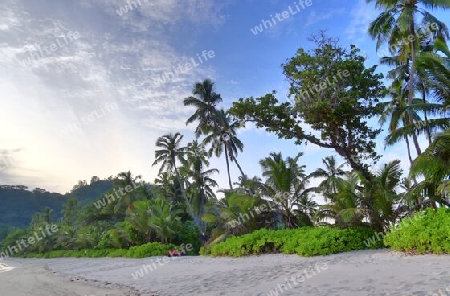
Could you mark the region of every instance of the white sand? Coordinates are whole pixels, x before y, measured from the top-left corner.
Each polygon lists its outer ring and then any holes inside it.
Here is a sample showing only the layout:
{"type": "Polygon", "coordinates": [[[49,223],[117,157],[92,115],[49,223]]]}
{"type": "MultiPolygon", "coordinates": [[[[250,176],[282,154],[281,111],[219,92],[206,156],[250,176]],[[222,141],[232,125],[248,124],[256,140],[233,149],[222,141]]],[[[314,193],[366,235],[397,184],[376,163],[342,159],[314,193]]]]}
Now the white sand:
{"type": "Polygon", "coordinates": [[[165,264],[160,257],[141,259],[108,258],[94,259],[17,259],[9,258],[3,262],[15,269],[0,273],[0,295],[11,296],[93,295],[97,296],[108,295],[274,295],[278,284],[286,284],[282,293],[277,289],[278,295],[422,295],[450,295],[450,256],[427,255],[423,256],[408,256],[386,250],[377,251],[361,251],[322,257],[304,258],[294,255],[268,255],[237,258],[184,257],[174,260],[167,258],[165,264]],[[132,274],[141,269],[144,263],[157,268],[152,271],[144,272],[140,278],[134,279],[132,274]],[[140,291],[138,294],[125,287],[132,287],[140,291]],[[295,282],[289,280],[292,276],[296,276],[295,282]],[[313,275],[311,268],[316,270],[313,275]],[[303,281],[298,277],[303,275],[303,281]]]}

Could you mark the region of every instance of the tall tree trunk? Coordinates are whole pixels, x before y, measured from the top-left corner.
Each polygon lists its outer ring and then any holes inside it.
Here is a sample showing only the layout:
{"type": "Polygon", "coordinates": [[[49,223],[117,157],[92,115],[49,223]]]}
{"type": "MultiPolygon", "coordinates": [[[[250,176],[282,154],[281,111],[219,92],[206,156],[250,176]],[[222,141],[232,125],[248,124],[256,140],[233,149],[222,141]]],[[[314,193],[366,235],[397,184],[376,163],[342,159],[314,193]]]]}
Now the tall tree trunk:
{"type": "Polygon", "coordinates": [[[234,157],[233,160],[236,165],[238,168],[240,172],[243,179],[245,178],[245,174],[242,169],[242,168],[238,162],[236,157],[234,157]]]}
{"type": "MultiPolygon", "coordinates": [[[[199,212],[200,218],[204,213],[204,209],[206,201],[206,200],[203,187],[201,187],[200,190],[200,207],[199,212]]],[[[206,223],[201,223],[203,224],[202,227],[204,227],[200,230],[201,232],[201,245],[204,246],[206,242],[206,223]]]]}
{"type": "MultiPolygon", "coordinates": [[[[424,118],[426,126],[426,131],[429,144],[430,146],[432,142],[431,132],[430,129],[428,122],[427,113],[428,112],[424,111],[424,118]]],[[[426,97],[425,86],[422,82],[422,99],[425,104],[426,102],[426,97]]]]}
{"type": "Polygon", "coordinates": [[[184,184],[182,181],[178,171],[176,167],[174,165],[174,170],[179,183],[182,195],[184,198],[189,211],[195,223],[199,230],[200,231],[202,232],[202,225],[200,217],[197,215],[196,215],[190,202],[187,196],[186,192],[184,188],[184,184]]]}
{"type": "Polygon", "coordinates": [[[224,145],[225,149],[224,153],[225,153],[226,162],[228,178],[230,189],[231,191],[233,188],[231,180],[230,171],[230,167],[228,153],[228,148],[226,144],[224,145]]]}
{"type": "MultiPolygon", "coordinates": [[[[411,61],[409,74],[408,89],[408,106],[410,110],[408,111],[409,124],[412,125],[414,124],[414,120],[413,115],[411,108],[413,104],[414,92],[414,79],[416,63],[416,47],[414,42],[411,42],[411,61]]],[[[413,134],[413,141],[417,152],[417,156],[421,155],[421,150],[418,142],[416,133],[414,131],[413,134]]],[[[409,28],[410,26],[410,31],[409,33],[413,36],[415,36],[415,34],[414,19],[412,19],[409,28]]]]}
{"type": "Polygon", "coordinates": [[[410,143],[408,137],[409,136],[405,136],[405,142],[406,142],[408,157],[411,165],[413,162],[413,160],[411,154],[410,143]]]}

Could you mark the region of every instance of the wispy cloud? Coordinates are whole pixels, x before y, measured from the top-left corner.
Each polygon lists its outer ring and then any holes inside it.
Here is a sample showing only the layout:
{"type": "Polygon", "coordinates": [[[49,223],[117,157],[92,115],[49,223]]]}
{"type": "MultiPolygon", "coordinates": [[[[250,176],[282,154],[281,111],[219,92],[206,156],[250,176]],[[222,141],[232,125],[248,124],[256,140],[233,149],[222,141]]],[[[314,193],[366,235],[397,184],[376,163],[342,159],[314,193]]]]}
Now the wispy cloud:
{"type": "Polygon", "coordinates": [[[374,7],[370,7],[368,3],[364,0],[358,0],[352,10],[348,14],[352,16],[351,20],[345,32],[348,39],[356,43],[360,43],[364,41],[368,36],[367,32],[370,23],[377,17],[380,12],[374,7]]]}
{"type": "Polygon", "coordinates": [[[310,26],[314,24],[318,23],[324,20],[331,19],[334,15],[339,15],[345,12],[345,8],[339,8],[341,9],[336,9],[325,11],[327,12],[322,12],[318,14],[314,9],[308,16],[305,26],[310,26]]]}
{"type": "Polygon", "coordinates": [[[181,74],[163,84],[156,83],[155,78],[196,57],[197,52],[177,49],[173,44],[175,27],[188,23],[192,29],[208,26],[220,26],[226,19],[221,9],[225,6],[217,1],[177,1],[165,0],[143,3],[142,7],[122,19],[113,11],[125,1],[110,0],[74,2],[58,10],[51,9],[55,1],[46,0],[38,5],[31,5],[29,1],[22,0],[16,1],[8,0],[0,9],[0,66],[4,71],[0,85],[4,98],[0,103],[1,117],[12,129],[1,129],[0,134],[0,149],[24,148],[17,156],[20,165],[1,172],[0,182],[19,183],[61,191],[68,190],[79,179],[89,179],[88,173],[105,177],[129,169],[152,180],[157,170],[150,167],[156,138],[164,133],[175,130],[186,131],[185,119],[191,111],[183,107],[181,100],[190,94],[194,82],[216,75],[212,63],[205,63],[181,74]],[[53,51],[45,52],[29,65],[20,65],[21,61],[40,50],[44,46],[49,46],[70,31],[79,32],[80,38],[53,51]],[[88,125],[78,124],[80,119],[101,110],[107,103],[118,105],[114,112],[107,112],[88,125]],[[78,128],[65,137],[60,137],[61,129],[76,124],[78,128]],[[1,143],[9,143],[7,148],[1,143]]]}

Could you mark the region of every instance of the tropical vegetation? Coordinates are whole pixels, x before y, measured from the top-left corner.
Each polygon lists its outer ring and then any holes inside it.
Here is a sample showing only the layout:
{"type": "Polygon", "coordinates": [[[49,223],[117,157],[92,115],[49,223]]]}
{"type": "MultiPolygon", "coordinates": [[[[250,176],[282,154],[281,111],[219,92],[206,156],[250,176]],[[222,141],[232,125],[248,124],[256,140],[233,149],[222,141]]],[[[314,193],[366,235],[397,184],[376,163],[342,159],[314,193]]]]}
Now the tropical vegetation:
{"type": "MultiPolygon", "coordinates": [[[[449,31],[447,25],[432,14],[434,9],[450,9],[450,1],[416,0],[367,0],[383,11],[370,25],[368,33],[377,43],[376,50],[388,45],[389,54],[381,58],[379,64],[391,67],[386,75],[380,73],[377,65],[369,66],[367,59],[355,45],[342,44],[322,31],[310,37],[312,49],[301,48],[282,65],[282,71],[289,85],[288,99],[279,99],[275,91],[258,97],[239,98],[226,109],[214,82],[210,78],[194,83],[191,96],[179,100],[192,112],[185,122],[195,130],[188,137],[176,131],[162,135],[157,139],[154,161],[148,164],[158,168],[158,177],[151,183],[144,182],[141,177],[126,171],[108,179],[112,185],[87,204],[80,201],[75,194],[66,197],[61,208],[44,208],[34,215],[27,228],[9,227],[0,245],[5,249],[51,223],[58,225],[59,232],[21,250],[29,254],[43,253],[79,255],[82,250],[91,250],[95,254],[134,256],[133,249],[143,246],[138,256],[158,254],[167,249],[159,245],[174,246],[191,243],[196,253],[236,256],[269,252],[295,253],[308,256],[368,248],[363,242],[375,234],[387,233],[385,244],[399,251],[449,253],[448,227],[450,199],[450,52],[447,42],[449,31]],[[300,151],[295,155],[286,155],[279,151],[267,151],[267,157],[259,161],[261,176],[248,176],[241,159],[245,141],[239,139],[238,130],[250,125],[276,135],[281,140],[294,141],[300,151]],[[307,168],[302,144],[313,145],[330,152],[317,168],[307,168]],[[404,144],[408,159],[405,164],[396,159],[381,163],[383,148],[404,144]],[[226,166],[227,188],[219,188],[217,182],[218,170],[211,165],[212,158],[222,158],[226,166]],[[426,217],[400,231],[388,232],[405,218],[424,213],[426,217]]],[[[80,180],[77,190],[89,186],[80,180]]],[[[382,247],[381,242],[370,247],[382,247]]]]}

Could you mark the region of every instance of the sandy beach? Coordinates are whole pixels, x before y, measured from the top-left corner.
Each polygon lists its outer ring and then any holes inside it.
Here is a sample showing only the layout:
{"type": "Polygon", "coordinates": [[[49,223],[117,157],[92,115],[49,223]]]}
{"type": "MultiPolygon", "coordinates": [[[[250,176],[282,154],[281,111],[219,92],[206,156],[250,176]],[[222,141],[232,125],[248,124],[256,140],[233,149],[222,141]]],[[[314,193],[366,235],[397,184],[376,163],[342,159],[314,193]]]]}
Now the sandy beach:
{"type": "Polygon", "coordinates": [[[294,255],[267,255],[238,258],[185,257],[174,259],[159,257],[140,259],[108,258],[94,259],[77,259],[73,258],[55,259],[23,259],[9,258],[3,261],[0,267],[0,294],[7,296],[93,295],[97,296],[110,295],[257,295],[422,295],[450,295],[450,256],[425,255],[421,256],[409,256],[387,250],[359,251],[322,257],[304,258],[294,255]]]}

